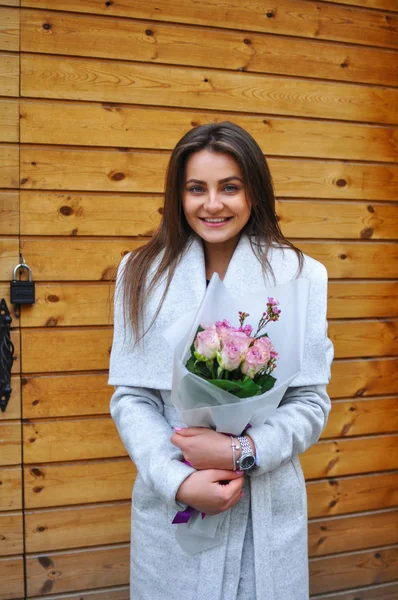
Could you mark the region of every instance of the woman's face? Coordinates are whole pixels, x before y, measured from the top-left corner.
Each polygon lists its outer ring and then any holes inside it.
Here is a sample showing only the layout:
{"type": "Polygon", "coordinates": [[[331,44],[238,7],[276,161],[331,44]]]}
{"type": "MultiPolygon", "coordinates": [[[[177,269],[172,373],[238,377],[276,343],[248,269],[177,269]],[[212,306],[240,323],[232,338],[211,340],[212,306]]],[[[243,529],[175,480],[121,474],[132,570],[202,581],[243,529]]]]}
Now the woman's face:
{"type": "Polygon", "coordinates": [[[236,246],[241,231],[248,221],[251,213],[251,206],[246,196],[243,178],[239,166],[229,154],[212,152],[205,149],[191,155],[187,161],[183,194],[183,209],[188,223],[194,232],[201,237],[206,244],[224,245],[228,248],[236,246]]]}

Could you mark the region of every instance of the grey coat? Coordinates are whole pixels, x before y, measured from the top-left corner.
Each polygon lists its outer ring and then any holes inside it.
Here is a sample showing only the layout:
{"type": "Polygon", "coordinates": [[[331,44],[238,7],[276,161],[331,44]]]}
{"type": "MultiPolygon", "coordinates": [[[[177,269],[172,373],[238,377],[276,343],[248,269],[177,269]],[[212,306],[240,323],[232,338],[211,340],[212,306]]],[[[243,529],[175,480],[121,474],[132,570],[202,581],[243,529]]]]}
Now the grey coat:
{"type": "MultiPolygon", "coordinates": [[[[261,461],[259,467],[246,476],[244,497],[228,513],[224,523],[224,543],[194,556],[185,555],[175,540],[172,519],[181,506],[174,500],[180,484],[194,469],[182,463],[180,451],[170,441],[173,426],[183,425],[170,400],[172,353],[161,333],[172,320],[198,307],[206,287],[203,249],[200,240],[195,239],[179,264],[162,309],[144,344],[133,347],[129,331],[125,332],[121,299],[123,260],[119,272],[115,304],[115,326],[109,381],[116,388],[111,400],[111,413],[123,442],[138,470],[132,501],[131,600],[308,600],[307,519],[305,482],[297,455],[317,441],[326,423],[330,402],[326,391],[333,351],[327,336],[326,316],[327,276],[325,267],[307,256],[300,276],[308,278],[311,284],[305,345],[305,359],[301,372],[288,389],[276,414],[262,425],[249,430],[261,461]]],[[[247,237],[242,236],[223,282],[235,296],[241,296],[248,291],[261,293],[264,283],[260,264],[252,251],[247,237]]],[[[297,257],[292,251],[275,248],[270,257],[276,284],[288,282],[297,274],[297,257]]],[[[147,302],[145,320],[149,324],[162,292],[162,284],[147,302]]]]}

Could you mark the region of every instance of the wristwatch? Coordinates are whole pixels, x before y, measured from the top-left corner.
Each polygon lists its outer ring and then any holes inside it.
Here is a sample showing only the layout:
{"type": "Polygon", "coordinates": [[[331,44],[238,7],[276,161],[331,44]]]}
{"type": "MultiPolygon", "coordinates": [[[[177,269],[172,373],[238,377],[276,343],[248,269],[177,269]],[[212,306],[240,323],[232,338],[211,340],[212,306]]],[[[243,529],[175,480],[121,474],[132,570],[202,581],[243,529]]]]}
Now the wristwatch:
{"type": "Polygon", "coordinates": [[[256,461],[255,460],[255,456],[251,447],[246,437],[244,436],[238,436],[237,438],[241,446],[241,456],[237,461],[237,465],[240,470],[248,471],[252,469],[255,465],[256,461]]]}

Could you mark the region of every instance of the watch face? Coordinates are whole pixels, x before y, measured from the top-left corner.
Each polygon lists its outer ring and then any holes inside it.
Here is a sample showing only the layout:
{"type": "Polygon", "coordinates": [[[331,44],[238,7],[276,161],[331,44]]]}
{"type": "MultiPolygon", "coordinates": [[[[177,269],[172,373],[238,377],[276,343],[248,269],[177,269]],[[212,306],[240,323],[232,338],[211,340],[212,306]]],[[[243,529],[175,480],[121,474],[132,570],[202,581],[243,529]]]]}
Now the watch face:
{"type": "Polygon", "coordinates": [[[255,463],[255,459],[254,456],[248,455],[250,456],[245,456],[241,459],[240,464],[240,468],[244,470],[247,470],[253,467],[255,463]]]}

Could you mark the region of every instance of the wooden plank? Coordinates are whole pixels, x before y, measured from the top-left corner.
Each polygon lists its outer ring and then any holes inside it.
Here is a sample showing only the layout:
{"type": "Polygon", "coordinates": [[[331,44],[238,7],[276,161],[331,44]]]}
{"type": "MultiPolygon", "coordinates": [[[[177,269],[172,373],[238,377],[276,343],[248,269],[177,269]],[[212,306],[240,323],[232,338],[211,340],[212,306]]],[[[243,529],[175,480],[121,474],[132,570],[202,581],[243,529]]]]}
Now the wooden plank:
{"type": "Polygon", "coordinates": [[[376,395],[395,394],[398,392],[398,361],[394,358],[386,358],[388,359],[356,360],[351,360],[335,361],[332,365],[332,378],[328,388],[328,392],[332,398],[343,398],[353,396],[363,397],[376,395]]]}
{"type": "Polygon", "coordinates": [[[239,71],[281,74],[307,77],[310,72],[312,77],[317,78],[391,85],[398,85],[398,74],[393,51],[300,39],[295,37],[280,38],[273,35],[228,31],[219,29],[188,26],[177,26],[158,22],[145,22],[128,19],[96,17],[63,12],[24,10],[21,14],[21,48],[23,52],[33,52],[126,60],[142,62],[225,69],[239,71]],[[370,64],[378,65],[378,69],[369,69],[370,64]]]}
{"type": "Polygon", "coordinates": [[[72,192],[67,194],[57,193],[41,193],[34,191],[23,191],[21,195],[21,235],[63,235],[126,236],[126,225],[128,221],[129,236],[148,236],[153,234],[160,222],[163,205],[163,196],[132,196],[128,194],[85,194],[72,192]]]}
{"type": "MultiPolygon", "coordinates": [[[[384,10],[393,11],[397,12],[398,8],[396,0],[333,0],[334,3],[351,5],[358,6],[362,8],[367,8],[384,10]]],[[[328,2],[331,0],[317,0],[323,2],[328,2]]]]}
{"type": "Polygon", "coordinates": [[[15,191],[0,191],[0,235],[19,235],[19,192],[15,191]]]}
{"type": "Polygon", "coordinates": [[[21,360],[20,362],[21,354],[21,346],[20,331],[17,329],[11,331],[11,340],[14,346],[14,352],[12,370],[12,375],[16,375],[20,373],[21,365],[21,360]]]}
{"type": "Polygon", "coordinates": [[[4,96],[19,97],[19,83],[20,63],[19,54],[5,54],[0,54],[1,71],[0,74],[0,96],[4,96]]]}
{"type": "Polygon", "coordinates": [[[17,237],[13,238],[0,238],[0,281],[4,281],[9,283],[12,278],[13,272],[14,267],[19,263],[19,241],[17,237]]]}
{"type": "Polygon", "coordinates": [[[0,145],[0,188],[18,188],[19,184],[19,149],[17,145],[0,145]]]}
{"type": "Polygon", "coordinates": [[[78,590],[88,588],[92,589],[125,584],[129,582],[129,545],[124,545],[109,547],[56,553],[52,554],[28,556],[26,562],[27,586],[27,596],[39,595],[78,590]]]}
{"type": "Polygon", "coordinates": [[[111,349],[113,333],[111,329],[62,329],[53,328],[49,329],[30,329],[22,331],[22,351],[24,359],[24,373],[32,373],[65,372],[86,370],[107,369],[109,365],[109,358],[111,349]],[[40,351],[38,356],[38,347],[40,351]]]}
{"type": "Polygon", "coordinates": [[[360,281],[356,282],[344,281],[330,281],[328,291],[328,318],[360,318],[383,317],[391,317],[398,316],[398,292],[396,282],[374,281],[360,281]]]}
{"type": "MultiPolygon", "coordinates": [[[[66,190],[114,192],[163,193],[165,173],[169,156],[163,153],[130,151],[75,149],[28,146],[20,146],[21,172],[21,189],[66,190]]],[[[277,196],[282,197],[328,199],[334,198],[344,200],[356,199],[361,200],[395,200],[398,192],[398,168],[394,165],[386,165],[351,163],[297,159],[269,158],[268,163],[272,174],[277,196]]]]}
{"type": "Polygon", "coordinates": [[[0,470],[0,484],[1,488],[0,501],[0,511],[18,510],[22,508],[22,474],[21,467],[9,467],[11,468],[2,467],[0,470]]]}
{"type": "Polygon", "coordinates": [[[322,435],[322,438],[343,437],[394,432],[398,432],[398,397],[389,398],[353,400],[345,402],[337,401],[333,403],[332,410],[329,416],[327,426],[322,435]]]}
{"type": "Polygon", "coordinates": [[[23,600],[24,596],[24,573],[23,556],[15,556],[13,557],[0,558],[0,600],[15,600],[19,599],[23,600]]]}
{"type": "Polygon", "coordinates": [[[0,100],[0,142],[13,143],[19,142],[19,101],[4,100],[0,100]]]}
{"type": "Polygon", "coordinates": [[[358,44],[392,47],[397,47],[395,30],[396,18],[393,14],[387,20],[381,12],[314,2],[309,3],[302,0],[279,0],[277,10],[271,6],[265,8],[263,4],[243,3],[239,0],[230,0],[227,5],[216,0],[208,0],[205,5],[199,4],[194,0],[169,0],[160,6],[156,0],[148,0],[144,5],[138,0],[121,0],[110,5],[99,3],[94,6],[90,0],[58,0],[55,8],[51,0],[22,0],[21,5],[25,7],[43,8],[93,14],[101,14],[151,20],[155,17],[160,21],[214,26],[215,22],[221,28],[241,30],[244,23],[244,30],[286,35],[351,42],[358,44]]]}
{"type": "Polygon", "coordinates": [[[372,437],[348,439],[340,439],[332,441],[322,441],[317,443],[300,456],[300,461],[307,479],[358,474],[398,468],[398,434],[372,437]]]}
{"type": "Polygon", "coordinates": [[[39,421],[24,423],[23,428],[24,452],[24,464],[46,463],[64,461],[85,460],[126,456],[127,455],[111,417],[98,417],[93,419],[78,419],[39,421]]]}
{"type": "Polygon", "coordinates": [[[329,323],[329,337],[333,340],[336,358],[376,357],[374,356],[394,355],[398,355],[398,321],[393,320],[363,321],[334,321],[329,323]]]}
{"type": "Polygon", "coordinates": [[[90,374],[65,374],[46,376],[23,377],[23,418],[30,419],[52,417],[77,416],[104,414],[109,414],[109,400],[114,388],[107,386],[108,374],[98,372],[90,374]]]}
{"type": "Polygon", "coordinates": [[[21,101],[20,135],[23,143],[65,145],[103,146],[105,138],[108,147],[159,149],[173,149],[180,138],[194,126],[228,120],[246,129],[257,141],[265,153],[277,156],[290,156],[394,162],[397,157],[397,133],[394,127],[326,121],[313,119],[273,117],[266,115],[256,116],[240,114],[216,113],[196,110],[168,109],[92,103],[53,102],[46,101],[21,101]],[[152,128],[155,121],[156,131],[152,128]]]}
{"type": "MultiPolygon", "coordinates": [[[[113,332],[108,328],[92,328],[38,328],[22,330],[22,352],[24,359],[24,373],[30,373],[66,372],[104,369],[108,369],[113,332]]],[[[329,323],[329,335],[335,346],[335,356],[339,358],[393,355],[397,354],[396,341],[397,321],[370,321],[358,322],[343,321],[329,323]]]]}
{"type": "Polygon", "coordinates": [[[23,539],[24,534],[23,529],[23,525],[22,512],[5,513],[0,513],[0,556],[20,554],[24,552],[23,539]]]}
{"type": "Polygon", "coordinates": [[[277,114],[391,124],[398,122],[398,116],[394,108],[398,100],[398,89],[359,84],[336,83],[270,75],[228,72],[214,69],[188,69],[184,67],[129,63],[124,61],[61,57],[37,54],[21,54],[21,96],[25,97],[147,104],[149,93],[153,105],[195,108],[277,114]]]}
{"type": "Polygon", "coordinates": [[[333,594],[311,596],[311,600],[396,600],[398,593],[398,582],[393,582],[391,583],[384,584],[363,588],[363,587],[354,589],[347,592],[341,592],[333,594]]]}
{"type": "MultiPolygon", "coordinates": [[[[113,321],[113,300],[114,286],[110,283],[83,283],[37,283],[36,288],[36,302],[33,310],[24,310],[21,315],[21,327],[40,327],[56,325],[61,326],[68,326],[111,325],[113,321]]],[[[329,281],[328,318],[351,318],[398,317],[398,291],[395,282],[374,281],[329,281]]],[[[9,286],[5,284],[0,284],[0,294],[3,290],[8,294],[9,286]]]]}
{"type": "MultiPolygon", "coordinates": [[[[75,593],[63,595],[49,596],[45,596],[46,600],[130,600],[130,590],[128,586],[119,586],[116,588],[107,588],[103,591],[100,590],[79,592],[78,594],[75,593]]],[[[31,597],[31,600],[43,600],[42,596],[31,597]]]]}
{"type": "Polygon", "coordinates": [[[398,517],[396,509],[384,512],[373,513],[312,521],[309,524],[309,553],[310,557],[342,552],[346,552],[374,547],[376,543],[379,547],[398,543],[398,517]]]}
{"type": "Polygon", "coordinates": [[[47,511],[27,511],[25,515],[26,531],[26,551],[31,553],[110,544],[118,544],[130,541],[130,520],[131,508],[130,503],[104,504],[94,506],[83,506],[75,508],[59,509],[54,509],[47,511]]]}
{"type": "Polygon", "coordinates": [[[308,512],[310,518],[332,516],[372,510],[392,508],[398,504],[398,473],[380,473],[371,475],[337,478],[331,478],[327,480],[307,482],[308,512]]]}
{"type": "Polygon", "coordinates": [[[21,439],[21,424],[18,420],[17,422],[0,422],[0,465],[5,466],[21,464],[21,446],[22,448],[21,439]]]}
{"type": "Polygon", "coordinates": [[[0,412],[0,423],[6,421],[14,419],[21,419],[21,381],[19,376],[16,375],[11,377],[11,384],[12,392],[5,412],[0,412]]]}
{"type": "MultiPolygon", "coordinates": [[[[24,190],[21,194],[21,235],[79,235],[114,236],[125,235],[127,222],[130,236],[147,236],[152,234],[160,223],[163,204],[163,196],[133,196],[124,194],[72,193],[66,194],[50,192],[46,193],[24,190]]],[[[379,239],[396,239],[398,228],[398,207],[392,204],[356,202],[301,201],[277,201],[276,209],[282,231],[286,237],[314,238],[379,239]]]]}
{"type": "Polygon", "coordinates": [[[35,281],[106,281],[110,281],[115,278],[117,267],[124,255],[143,244],[146,240],[117,239],[113,240],[89,239],[59,239],[27,238],[21,240],[21,251],[34,274],[35,281]]]}
{"type": "Polygon", "coordinates": [[[3,5],[10,6],[20,6],[20,0],[0,0],[0,5],[3,6],[3,5]]]}
{"type": "Polygon", "coordinates": [[[113,283],[107,283],[47,284],[39,284],[35,286],[36,294],[36,301],[34,310],[24,311],[21,317],[21,327],[51,326],[55,325],[60,326],[111,325],[113,321],[113,301],[114,287],[113,283]]]}
{"type": "Polygon", "coordinates": [[[386,204],[350,202],[351,203],[333,202],[289,201],[285,200],[277,202],[276,210],[279,218],[282,231],[287,238],[298,237],[354,239],[396,239],[398,230],[398,207],[386,204]]]}
{"type": "Polygon", "coordinates": [[[368,243],[344,241],[328,242],[323,242],[297,241],[296,244],[302,251],[324,264],[327,269],[330,278],[345,278],[349,279],[354,278],[386,278],[395,279],[397,271],[396,268],[396,262],[398,259],[398,248],[396,244],[378,243],[368,243]]]}
{"type": "Polygon", "coordinates": [[[20,38],[20,12],[18,9],[6,8],[0,8],[0,50],[19,52],[20,38]]]}
{"type": "Polygon", "coordinates": [[[55,465],[31,467],[24,468],[24,482],[25,504],[26,509],[66,505],[73,505],[87,503],[109,502],[122,499],[130,499],[136,472],[135,467],[130,459],[106,460],[55,465]]]}
{"type": "Polygon", "coordinates": [[[361,552],[347,553],[341,555],[324,558],[314,558],[310,560],[310,591],[312,594],[323,593],[340,589],[351,588],[360,585],[370,585],[376,583],[381,583],[393,580],[396,576],[397,572],[398,554],[398,547],[384,549],[382,548],[370,551],[366,550],[361,552]]]}

